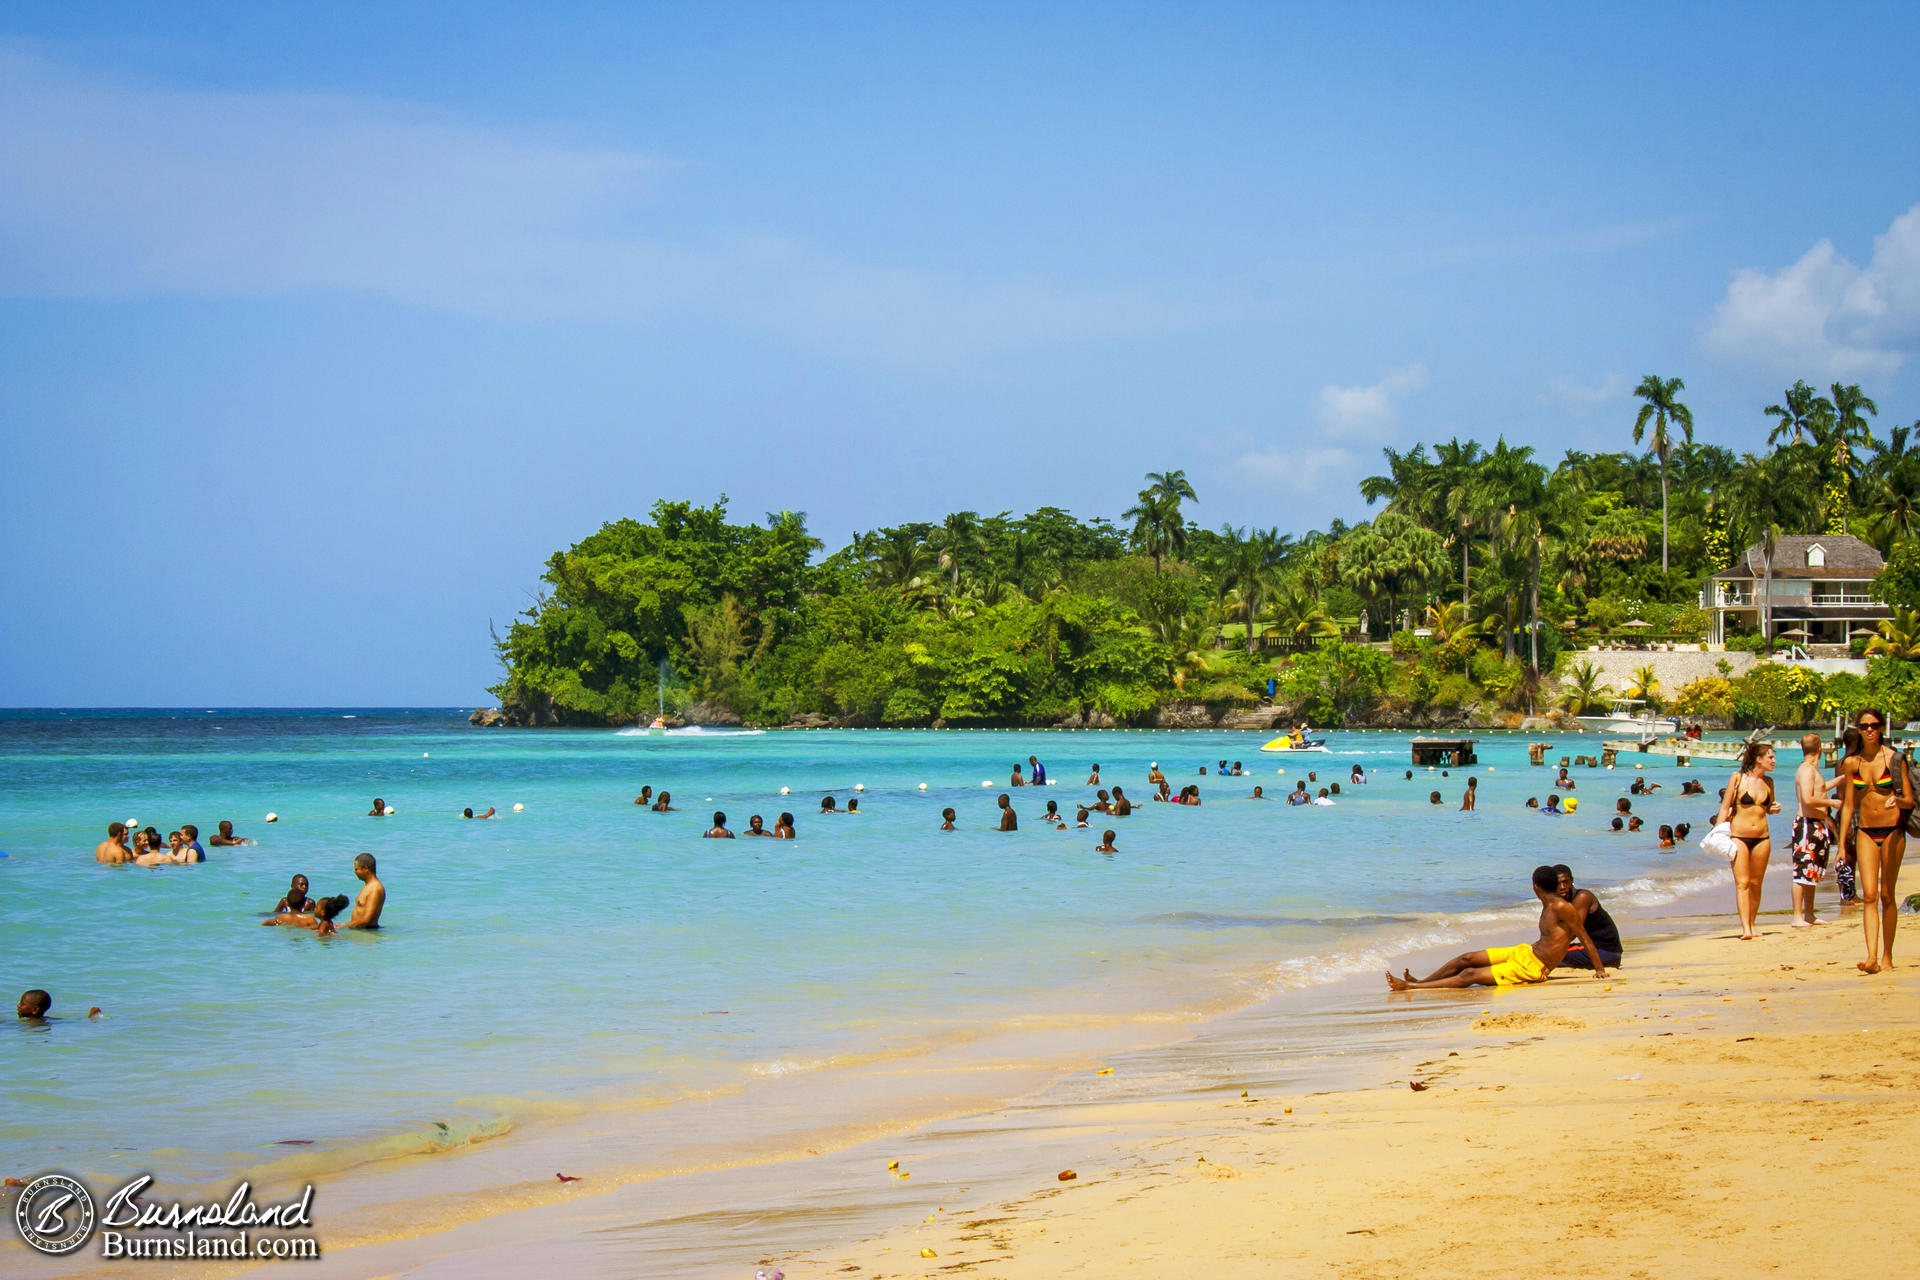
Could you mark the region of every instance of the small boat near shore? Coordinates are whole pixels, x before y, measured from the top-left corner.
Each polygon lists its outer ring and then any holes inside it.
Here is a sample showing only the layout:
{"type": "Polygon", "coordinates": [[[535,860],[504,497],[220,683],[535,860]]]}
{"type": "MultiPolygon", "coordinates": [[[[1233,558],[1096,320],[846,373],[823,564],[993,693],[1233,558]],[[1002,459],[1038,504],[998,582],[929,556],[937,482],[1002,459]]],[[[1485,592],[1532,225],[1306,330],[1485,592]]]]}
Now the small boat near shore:
{"type": "Polygon", "coordinates": [[[1583,723],[1602,730],[1631,731],[1647,734],[1679,733],[1682,724],[1676,717],[1657,717],[1646,708],[1643,700],[1623,697],[1614,700],[1611,710],[1605,715],[1576,717],[1583,723]]]}

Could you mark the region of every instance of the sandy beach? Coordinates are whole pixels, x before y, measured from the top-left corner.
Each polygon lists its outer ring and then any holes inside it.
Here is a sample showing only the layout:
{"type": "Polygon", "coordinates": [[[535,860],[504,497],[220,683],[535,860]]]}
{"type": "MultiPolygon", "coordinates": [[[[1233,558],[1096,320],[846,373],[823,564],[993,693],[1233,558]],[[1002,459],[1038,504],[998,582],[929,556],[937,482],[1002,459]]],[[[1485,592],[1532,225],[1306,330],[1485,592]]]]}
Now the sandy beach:
{"type": "Polygon", "coordinates": [[[772,1259],[790,1275],[1049,1277],[1086,1275],[1438,1277],[1540,1273],[1579,1277],[1893,1276],[1907,1270],[1920,1155],[1910,1129],[1920,1110],[1920,969],[1862,977],[1857,916],[1816,930],[1792,930],[1775,914],[1760,941],[1743,945],[1724,916],[1674,921],[1684,932],[1638,953],[1606,982],[1563,969],[1543,988],[1391,996],[1443,1012],[1443,1023],[1403,1053],[1377,1054],[1353,1088],[1292,1094],[1224,1086],[1205,1094],[1092,1108],[1075,1118],[1086,1154],[1065,1183],[1054,1165],[1035,1161],[1027,1193],[998,1201],[941,1205],[926,1219],[841,1249],[772,1259]]]}

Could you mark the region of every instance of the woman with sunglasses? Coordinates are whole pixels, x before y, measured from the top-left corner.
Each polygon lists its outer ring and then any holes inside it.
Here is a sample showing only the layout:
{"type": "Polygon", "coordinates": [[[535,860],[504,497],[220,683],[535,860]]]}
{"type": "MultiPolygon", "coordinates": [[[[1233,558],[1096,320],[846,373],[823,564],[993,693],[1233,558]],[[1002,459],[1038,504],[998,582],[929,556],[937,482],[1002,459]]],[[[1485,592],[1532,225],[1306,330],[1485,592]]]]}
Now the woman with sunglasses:
{"type": "Polygon", "coordinates": [[[1730,823],[1730,834],[1739,847],[1733,859],[1737,912],[1740,920],[1742,941],[1759,937],[1756,921],[1771,848],[1768,815],[1780,812],[1771,777],[1776,755],[1771,743],[1759,739],[1746,744],[1739,769],[1725,789],[1715,823],[1730,823]]]}
{"type": "Polygon", "coordinates": [[[1859,750],[1843,759],[1840,766],[1841,830],[1848,831],[1857,815],[1858,826],[1854,846],[1855,873],[1868,958],[1856,967],[1869,975],[1892,967],[1892,951],[1897,919],[1895,888],[1905,845],[1904,821],[1915,800],[1908,772],[1885,741],[1885,714],[1869,708],[1858,711],[1855,724],[1861,739],[1859,750]]]}

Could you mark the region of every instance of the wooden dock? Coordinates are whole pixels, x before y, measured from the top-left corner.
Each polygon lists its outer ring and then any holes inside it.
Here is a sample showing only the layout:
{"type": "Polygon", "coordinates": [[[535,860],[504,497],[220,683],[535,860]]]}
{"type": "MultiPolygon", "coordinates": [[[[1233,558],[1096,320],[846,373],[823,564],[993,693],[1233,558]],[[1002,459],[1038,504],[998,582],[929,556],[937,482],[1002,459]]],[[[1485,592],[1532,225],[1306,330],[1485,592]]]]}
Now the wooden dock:
{"type": "MultiPolygon", "coordinates": [[[[1635,754],[1675,757],[1683,763],[1706,760],[1737,765],[1747,745],[1742,741],[1708,741],[1669,737],[1647,741],[1628,739],[1605,740],[1602,744],[1604,756],[1619,757],[1635,754]]],[[[1780,761],[1797,765],[1801,757],[1798,737],[1790,739],[1770,739],[1780,761]]],[[[1821,757],[1824,766],[1831,769],[1837,765],[1837,751],[1824,742],[1821,757]]]]}

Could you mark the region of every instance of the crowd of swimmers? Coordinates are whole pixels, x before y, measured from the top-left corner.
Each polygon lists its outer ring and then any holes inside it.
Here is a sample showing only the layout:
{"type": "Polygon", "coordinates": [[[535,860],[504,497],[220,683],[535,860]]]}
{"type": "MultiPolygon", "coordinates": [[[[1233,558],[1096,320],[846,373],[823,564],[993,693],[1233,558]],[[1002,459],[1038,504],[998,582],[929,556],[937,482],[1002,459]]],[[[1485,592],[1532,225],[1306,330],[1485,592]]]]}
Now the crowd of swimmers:
{"type": "MultiPolygon", "coordinates": [[[[307,875],[294,874],[289,887],[261,924],[311,929],[324,936],[342,928],[377,929],[386,900],[386,888],[378,877],[374,855],[363,852],[354,855],[353,874],[362,884],[355,896],[312,897],[307,875]],[[344,921],[339,919],[351,903],[352,911],[344,921]]],[[[184,824],[162,844],[155,827],[129,832],[129,824],[114,822],[108,825],[107,838],[96,847],[96,862],[109,865],[163,866],[202,863],[207,859],[194,824],[184,824]]],[[[208,843],[216,847],[237,847],[255,843],[235,834],[232,821],[222,820],[208,843]]],[[[384,817],[394,812],[377,797],[369,816],[384,817]]],[[[469,808],[463,816],[476,817],[469,808]]]]}
{"type": "MultiPolygon", "coordinates": [[[[199,840],[199,828],[193,824],[184,824],[163,838],[156,827],[136,829],[125,823],[112,822],[107,829],[107,838],[96,846],[96,861],[104,864],[153,866],[198,864],[206,861],[206,852],[199,840]]],[[[252,843],[235,835],[232,822],[224,820],[218,824],[218,833],[208,839],[208,844],[215,847],[236,846],[252,843]]]]}

